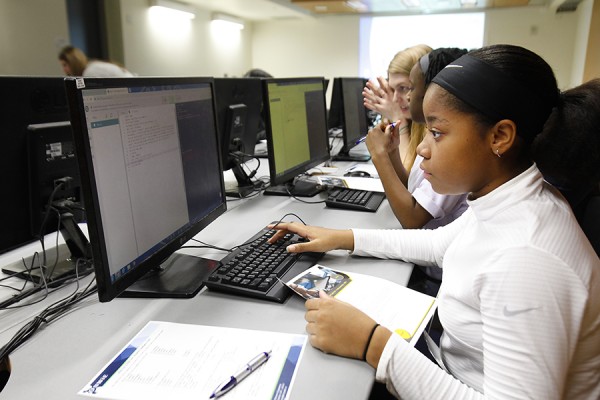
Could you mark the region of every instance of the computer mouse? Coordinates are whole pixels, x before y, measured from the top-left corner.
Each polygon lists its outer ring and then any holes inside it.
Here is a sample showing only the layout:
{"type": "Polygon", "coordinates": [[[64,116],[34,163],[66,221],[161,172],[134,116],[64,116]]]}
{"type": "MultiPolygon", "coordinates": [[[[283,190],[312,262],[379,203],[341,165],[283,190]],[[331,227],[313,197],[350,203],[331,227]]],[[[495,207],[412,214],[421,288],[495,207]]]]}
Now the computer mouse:
{"type": "Polygon", "coordinates": [[[368,172],[364,171],[360,171],[356,170],[358,171],[351,171],[344,174],[344,176],[353,177],[369,177],[371,176],[368,172]]]}

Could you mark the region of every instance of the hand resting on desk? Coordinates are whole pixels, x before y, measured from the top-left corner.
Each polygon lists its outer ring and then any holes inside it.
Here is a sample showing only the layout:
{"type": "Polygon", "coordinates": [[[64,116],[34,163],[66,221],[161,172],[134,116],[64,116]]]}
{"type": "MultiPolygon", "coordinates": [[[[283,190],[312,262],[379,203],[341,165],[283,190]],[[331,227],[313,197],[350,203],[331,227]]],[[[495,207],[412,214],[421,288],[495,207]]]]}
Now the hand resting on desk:
{"type": "Polygon", "coordinates": [[[353,251],[354,247],[354,238],[352,230],[340,230],[309,226],[292,222],[286,223],[272,224],[267,227],[270,229],[276,229],[278,232],[271,237],[267,242],[273,243],[280,239],[288,232],[294,233],[309,240],[308,242],[296,244],[288,246],[287,251],[291,253],[314,252],[325,252],[331,250],[340,249],[353,251]]]}

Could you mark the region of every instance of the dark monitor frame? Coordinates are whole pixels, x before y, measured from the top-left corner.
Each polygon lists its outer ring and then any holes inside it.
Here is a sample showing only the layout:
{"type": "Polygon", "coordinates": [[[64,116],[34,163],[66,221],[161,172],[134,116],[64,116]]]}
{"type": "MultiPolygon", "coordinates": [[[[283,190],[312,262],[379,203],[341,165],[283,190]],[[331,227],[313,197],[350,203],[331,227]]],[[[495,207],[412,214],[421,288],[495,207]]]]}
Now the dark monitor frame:
{"type": "Polygon", "coordinates": [[[323,190],[317,183],[300,181],[294,182],[295,178],[309,169],[330,159],[330,151],[327,127],[327,121],[324,78],[320,77],[302,77],[298,78],[271,78],[263,80],[263,100],[265,111],[265,122],[267,138],[270,175],[270,185],[263,194],[305,197],[311,197],[323,190]],[[276,164],[274,140],[274,130],[272,122],[272,112],[270,104],[271,100],[269,90],[269,84],[286,85],[297,84],[313,84],[320,85],[320,95],[312,99],[319,102],[317,112],[308,112],[307,117],[313,119],[313,121],[322,132],[306,133],[316,139],[315,146],[320,153],[310,154],[309,160],[295,165],[282,172],[278,173],[276,164]],[[322,115],[317,114],[322,109],[322,115]]]}
{"type": "Polygon", "coordinates": [[[328,114],[328,129],[339,128],[342,130],[343,143],[342,147],[338,153],[331,158],[335,161],[369,161],[370,155],[358,155],[350,154],[350,150],[360,143],[359,140],[367,134],[369,124],[368,109],[364,106],[362,92],[366,84],[367,79],[355,77],[334,77],[330,108],[328,114]]]}
{"type": "Polygon", "coordinates": [[[227,210],[216,119],[213,79],[203,77],[135,78],[66,78],[65,83],[71,114],[71,124],[73,128],[81,178],[81,182],[88,220],[88,232],[92,246],[93,260],[100,302],[107,302],[120,295],[127,297],[159,297],[188,298],[194,296],[203,285],[203,280],[218,266],[218,262],[175,252],[194,236],[227,210]],[[219,181],[219,203],[199,220],[176,231],[156,244],[162,246],[142,260],[134,267],[126,271],[118,279],[112,280],[103,226],[103,216],[100,205],[91,151],[82,94],[82,89],[137,88],[145,88],[158,87],[163,88],[176,87],[180,85],[202,85],[210,88],[212,98],[211,102],[213,119],[207,122],[214,127],[214,148],[202,149],[217,155],[216,176],[219,181]]]}
{"type": "Polygon", "coordinates": [[[221,147],[221,154],[224,170],[232,170],[238,183],[238,190],[227,190],[226,195],[236,197],[245,197],[256,190],[251,179],[243,168],[242,164],[252,158],[261,120],[262,96],[261,78],[214,78],[217,118],[221,147]]]}
{"type": "Polygon", "coordinates": [[[2,115],[0,122],[0,138],[2,142],[3,154],[0,158],[0,174],[3,186],[6,190],[6,194],[0,197],[0,219],[2,226],[0,233],[0,253],[5,252],[34,241],[38,238],[39,231],[32,231],[31,222],[31,212],[28,206],[30,199],[28,151],[28,125],[50,123],[69,120],[69,113],[62,77],[25,76],[1,76],[0,85],[3,100],[1,101],[2,115]]]}
{"type": "Polygon", "coordinates": [[[46,234],[56,230],[57,222],[57,212],[48,212],[48,203],[52,195],[52,206],[60,212],[72,214],[74,220],[78,222],[85,222],[85,216],[77,160],[74,147],[72,129],[69,121],[61,121],[54,123],[32,124],[28,126],[28,135],[29,187],[30,193],[29,200],[31,220],[31,231],[33,235],[46,234]]]}

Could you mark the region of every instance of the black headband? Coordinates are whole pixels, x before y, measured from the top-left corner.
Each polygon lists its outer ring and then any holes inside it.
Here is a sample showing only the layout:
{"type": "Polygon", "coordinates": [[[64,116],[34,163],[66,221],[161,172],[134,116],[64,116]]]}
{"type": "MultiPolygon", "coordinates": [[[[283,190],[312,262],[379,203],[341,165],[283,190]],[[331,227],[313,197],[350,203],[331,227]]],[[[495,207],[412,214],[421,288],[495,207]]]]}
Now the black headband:
{"type": "Polygon", "coordinates": [[[462,56],[447,66],[434,77],[433,81],[461,100],[490,118],[498,121],[502,119],[511,119],[517,126],[517,134],[530,144],[536,135],[541,132],[545,122],[549,116],[556,100],[552,99],[543,100],[525,86],[502,71],[483,61],[467,54],[462,56]]]}

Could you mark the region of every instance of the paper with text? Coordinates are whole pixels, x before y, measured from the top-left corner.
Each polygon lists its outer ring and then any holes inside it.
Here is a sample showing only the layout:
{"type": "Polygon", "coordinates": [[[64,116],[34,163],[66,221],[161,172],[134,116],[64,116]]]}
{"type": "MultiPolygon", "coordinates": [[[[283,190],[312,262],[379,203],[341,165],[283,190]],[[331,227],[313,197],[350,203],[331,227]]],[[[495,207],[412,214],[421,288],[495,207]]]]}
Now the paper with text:
{"type": "Polygon", "coordinates": [[[146,400],[159,399],[208,399],[218,385],[245,366],[247,362],[262,352],[272,350],[270,359],[226,394],[228,400],[284,400],[288,398],[306,343],[306,335],[162,322],[151,321],[77,394],[104,399],[142,399],[146,400]]]}

